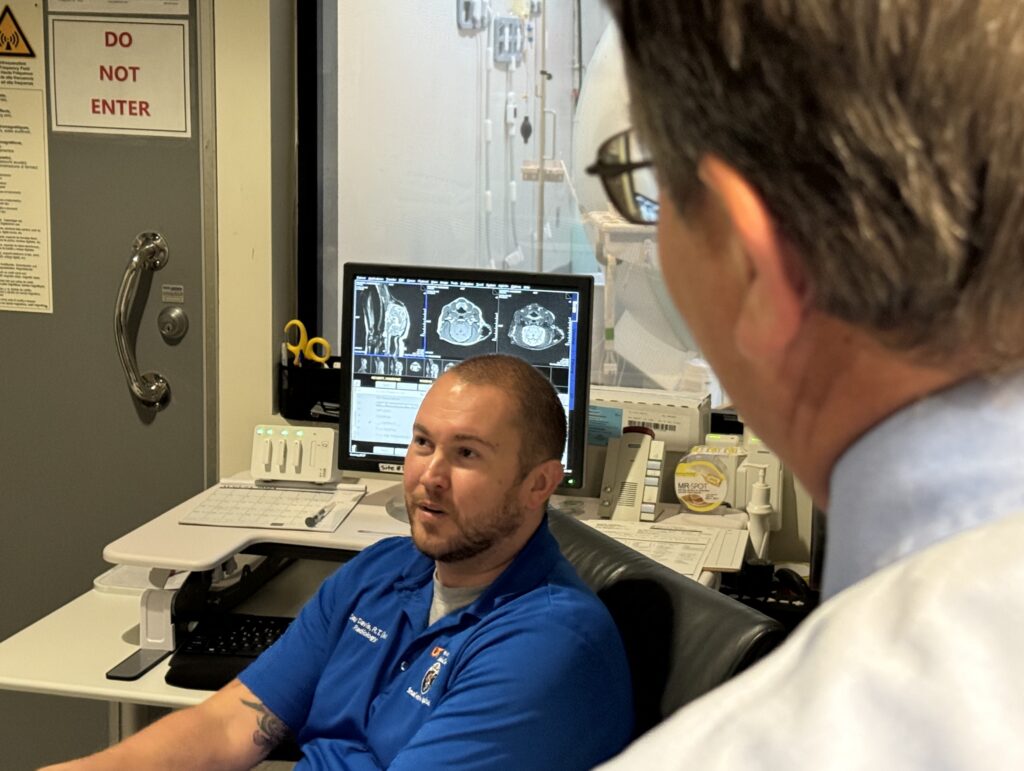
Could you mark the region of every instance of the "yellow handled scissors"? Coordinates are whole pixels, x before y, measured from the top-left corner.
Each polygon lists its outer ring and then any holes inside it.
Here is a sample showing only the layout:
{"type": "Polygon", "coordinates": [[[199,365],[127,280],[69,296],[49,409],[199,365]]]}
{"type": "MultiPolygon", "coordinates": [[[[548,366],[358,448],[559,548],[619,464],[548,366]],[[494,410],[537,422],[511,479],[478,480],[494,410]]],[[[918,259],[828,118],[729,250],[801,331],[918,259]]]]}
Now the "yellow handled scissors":
{"type": "Polygon", "coordinates": [[[286,336],[293,327],[298,329],[299,337],[297,345],[286,341],[287,350],[294,356],[293,364],[298,366],[303,355],[309,360],[324,364],[328,361],[331,353],[330,343],[322,337],[309,338],[303,322],[297,319],[292,319],[286,324],[284,331],[286,336]],[[318,354],[313,346],[321,346],[322,352],[318,354]]]}

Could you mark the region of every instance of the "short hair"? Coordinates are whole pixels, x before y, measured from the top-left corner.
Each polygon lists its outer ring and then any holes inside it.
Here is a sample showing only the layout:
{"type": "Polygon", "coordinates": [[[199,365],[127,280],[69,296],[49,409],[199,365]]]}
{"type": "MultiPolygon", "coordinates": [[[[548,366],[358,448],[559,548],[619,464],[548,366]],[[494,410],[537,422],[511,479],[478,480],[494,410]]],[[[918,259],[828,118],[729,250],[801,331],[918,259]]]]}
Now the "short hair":
{"type": "Polygon", "coordinates": [[[566,418],[564,409],[551,382],[533,366],[521,358],[500,354],[488,354],[465,359],[447,372],[465,384],[494,386],[507,392],[513,399],[515,421],[521,438],[518,461],[522,478],[539,463],[552,459],[561,460],[566,442],[566,418]]]}
{"type": "Polygon", "coordinates": [[[682,213],[700,200],[699,158],[713,154],[732,166],[760,193],[784,241],[795,248],[809,281],[813,306],[870,331],[883,344],[931,364],[959,360],[980,371],[1018,367],[1024,359],[1024,195],[1024,3],[995,0],[605,0],[621,30],[635,123],[655,162],[663,188],[682,213]]]}

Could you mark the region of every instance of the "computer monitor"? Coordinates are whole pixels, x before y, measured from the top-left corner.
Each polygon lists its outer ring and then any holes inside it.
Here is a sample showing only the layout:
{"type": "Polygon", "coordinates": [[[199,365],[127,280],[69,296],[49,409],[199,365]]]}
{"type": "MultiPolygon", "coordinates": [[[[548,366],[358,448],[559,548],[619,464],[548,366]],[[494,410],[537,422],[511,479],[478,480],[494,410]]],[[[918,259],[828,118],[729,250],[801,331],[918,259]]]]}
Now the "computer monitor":
{"type": "Polygon", "coordinates": [[[565,467],[564,488],[577,489],[583,484],[589,386],[589,367],[593,281],[590,276],[469,269],[346,263],[343,268],[341,343],[343,350],[339,423],[339,467],[342,471],[401,473],[418,406],[435,379],[463,359],[486,353],[514,354],[531,363],[552,382],[566,410],[568,437],[562,461],[565,467]]]}

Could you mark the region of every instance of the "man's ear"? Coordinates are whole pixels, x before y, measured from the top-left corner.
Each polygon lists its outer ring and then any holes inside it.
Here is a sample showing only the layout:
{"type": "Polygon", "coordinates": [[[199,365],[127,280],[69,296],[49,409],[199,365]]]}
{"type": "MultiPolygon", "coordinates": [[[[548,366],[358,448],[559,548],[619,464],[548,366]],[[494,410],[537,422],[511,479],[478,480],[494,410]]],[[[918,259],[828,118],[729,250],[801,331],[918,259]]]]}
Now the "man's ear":
{"type": "Polygon", "coordinates": [[[526,503],[529,507],[534,508],[542,506],[551,495],[561,482],[564,475],[564,470],[560,461],[552,459],[539,464],[531,470],[524,481],[524,493],[527,497],[526,503]]]}
{"type": "Polygon", "coordinates": [[[700,161],[699,174],[706,187],[714,194],[725,211],[747,263],[749,278],[741,301],[734,331],[734,339],[738,350],[746,359],[777,361],[800,332],[803,317],[805,293],[804,283],[787,257],[786,245],[778,234],[771,216],[759,194],[736,169],[714,156],[707,156],[700,161]]]}

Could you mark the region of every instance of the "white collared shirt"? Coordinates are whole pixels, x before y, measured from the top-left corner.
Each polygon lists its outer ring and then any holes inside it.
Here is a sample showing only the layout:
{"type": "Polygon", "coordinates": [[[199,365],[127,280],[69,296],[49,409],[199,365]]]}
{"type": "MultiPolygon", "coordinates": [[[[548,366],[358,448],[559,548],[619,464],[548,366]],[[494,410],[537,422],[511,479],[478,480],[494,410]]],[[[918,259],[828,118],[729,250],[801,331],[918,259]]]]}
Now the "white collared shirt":
{"type": "Polygon", "coordinates": [[[829,598],[779,648],[746,672],[674,714],[601,769],[747,769],[1024,769],[1024,560],[1024,375],[996,382],[971,381],[912,405],[866,434],[839,460],[833,475],[825,581],[829,598]]]}

